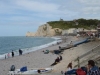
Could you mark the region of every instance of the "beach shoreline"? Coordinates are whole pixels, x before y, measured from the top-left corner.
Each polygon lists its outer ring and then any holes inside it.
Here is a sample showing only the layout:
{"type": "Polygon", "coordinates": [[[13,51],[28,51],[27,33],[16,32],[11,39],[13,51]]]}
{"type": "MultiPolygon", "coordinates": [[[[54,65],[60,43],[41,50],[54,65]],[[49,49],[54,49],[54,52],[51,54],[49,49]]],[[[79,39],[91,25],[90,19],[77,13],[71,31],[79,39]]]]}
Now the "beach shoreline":
{"type": "MultiPolygon", "coordinates": [[[[59,36],[57,37],[43,37],[46,38],[50,38],[55,40],[51,42],[49,42],[49,43],[37,46],[35,46],[27,48],[24,48],[20,49],[24,52],[22,53],[25,54],[39,50],[40,50],[47,47],[54,45],[55,45],[60,42],[62,42],[62,40],[59,36]]],[[[9,53],[9,57],[13,57],[12,56],[11,52],[9,52],[5,53],[0,55],[0,59],[3,59],[8,58],[8,54],[9,53]]],[[[13,50],[14,54],[14,56],[18,56],[19,54],[19,50],[17,49],[18,50],[13,50]]],[[[40,38],[41,38],[41,37],[40,36],[40,38]]],[[[11,49],[11,51],[12,51],[12,50],[11,49]]]]}
{"type": "MultiPolygon", "coordinates": [[[[15,65],[16,69],[18,69],[24,66],[27,66],[29,68],[43,68],[52,67],[49,65],[51,65],[58,56],[58,55],[50,53],[49,54],[45,54],[44,55],[43,50],[48,50],[46,49],[51,50],[59,49],[59,46],[64,47],[69,43],[71,42],[69,41],[75,41],[81,38],[72,37],[74,36],[70,36],[68,37],[67,38],[67,39],[65,43],[62,43],[58,45],[53,45],[46,48],[41,49],[36,51],[24,54],[20,56],[17,56],[12,58],[4,59],[0,60],[0,67],[1,65],[0,70],[0,75],[7,75],[7,74],[10,69],[11,65],[15,65]]],[[[74,59],[78,57],[76,56],[79,56],[85,53],[89,50],[91,49],[91,42],[85,44],[83,44],[76,47],[72,49],[68,49],[64,51],[62,55],[63,59],[61,62],[51,68],[55,69],[53,71],[53,73],[60,73],[62,69],[63,70],[65,71],[68,64],[68,63],[72,61],[72,63],[74,59]]],[[[92,47],[96,46],[97,44],[95,43],[92,47]]],[[[74,66],[74,63],[73,64],[74,66]]]]}

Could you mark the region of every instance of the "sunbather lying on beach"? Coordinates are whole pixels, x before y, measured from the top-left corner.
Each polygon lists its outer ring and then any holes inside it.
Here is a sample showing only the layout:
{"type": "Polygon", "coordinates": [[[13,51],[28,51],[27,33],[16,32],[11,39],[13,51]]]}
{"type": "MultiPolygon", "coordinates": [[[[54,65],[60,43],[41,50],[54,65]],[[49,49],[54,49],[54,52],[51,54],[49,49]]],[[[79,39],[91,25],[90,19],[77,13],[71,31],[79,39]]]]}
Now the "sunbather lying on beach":
{"type": "Polygon", "coordinates": [[[37,72],[41,74],[41,70],[46,70],[44,69],[38,69],[37,72]]]}
{"type": "Polygon", "coordinates": [[[48,51],[51,52],[53,54],[59,54],[63,51],[57,50],[52,50],[48,51]]]}
{"type": "Polygon", "coordinates": [[[48,54],[49,52],[49,50],[45,50],[44,52],[43,50],[44,54],[48,54]]]}
{"type": "Polygon", "coordinates": [[[55,60],[56,61],[52,64],[50,65],[53,66],[60,62],[60,60],[58,56],[55,60]]]}

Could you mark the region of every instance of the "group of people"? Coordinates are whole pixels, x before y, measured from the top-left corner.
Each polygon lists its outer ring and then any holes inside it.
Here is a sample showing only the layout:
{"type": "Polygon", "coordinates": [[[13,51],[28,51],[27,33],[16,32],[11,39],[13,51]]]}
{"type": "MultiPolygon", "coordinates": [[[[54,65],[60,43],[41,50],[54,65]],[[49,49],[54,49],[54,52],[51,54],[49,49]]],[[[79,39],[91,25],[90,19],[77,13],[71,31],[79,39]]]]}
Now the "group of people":
{"type": "MultiPolygon", "coordinates": [[[[23,52],[20,48],[19,51],[19,55],[22,55],[23,52]]],[[[12,53],[12,57],[14,57],[14,53],[12,49],[11,55],[12,53]]]]}
{"type": "Polygon", "coordinates": [[[53,66],[60,62],[62,60],[62,56],[60,54],[60,56],[56,58],[53,64],[50,65],[53,66]]]}
{"type": "MultiPolygon", "coordinates": [[[[19,51],[19,55],[22,55],[23,52],[20,48],[19,51]]],[[[12,55],[12,57],[14,57],[14,53],[12,49],[12,53],[11,51],[12,55]]]]}
{"type": "Polygon", "coordinates": [[[84,66],[80,68],[76,69],[72,69],[72,62],[68,64],[67,69],[67,71],[63,72],[62,70],[61,72],[62,74],[67,75],[75,74],[76,75],[100,75],[100,68],[97,66],[96,66],[94,61],[93,60],[89,60],[87,66],[85,68],[84,66]]]}
{"type": "MultiPolygon", "coordinates": [[[[15,55],[13,49],[10,56],[10,54],[9,52],[6,56],[5,54],[5,59],[11,57],[12,56],[13,58],[15,55]]],[[[19,55],[22,55],[23,52],[20,48],[19,51],[19,55]]]]}

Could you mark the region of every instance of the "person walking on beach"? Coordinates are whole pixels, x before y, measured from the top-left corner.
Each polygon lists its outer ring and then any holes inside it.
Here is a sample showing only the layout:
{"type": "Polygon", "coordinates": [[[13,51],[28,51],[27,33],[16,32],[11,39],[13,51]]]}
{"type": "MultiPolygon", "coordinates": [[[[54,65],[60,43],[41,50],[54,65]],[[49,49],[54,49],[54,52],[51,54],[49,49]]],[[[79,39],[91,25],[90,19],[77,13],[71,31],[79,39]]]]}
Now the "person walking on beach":
{"type": "Polygon", "coordinates": [[[73,50],[73,41],[71,41],[70,44],[71,48],[69,48],[73,50]]]}
{"type": "Polygon", "coordinates": [[[73,45],[73,42],[71,40],[70,45],[73,45]]]}
{"type": "Polygon", "coordinates": [[[61,46],[59,46],[59,50],[61,50],[61,46]]]}
{"type": "Polygon", "coordinates": [[[14,53],[12,49],[12,57],[14,57],[14,53]]]}

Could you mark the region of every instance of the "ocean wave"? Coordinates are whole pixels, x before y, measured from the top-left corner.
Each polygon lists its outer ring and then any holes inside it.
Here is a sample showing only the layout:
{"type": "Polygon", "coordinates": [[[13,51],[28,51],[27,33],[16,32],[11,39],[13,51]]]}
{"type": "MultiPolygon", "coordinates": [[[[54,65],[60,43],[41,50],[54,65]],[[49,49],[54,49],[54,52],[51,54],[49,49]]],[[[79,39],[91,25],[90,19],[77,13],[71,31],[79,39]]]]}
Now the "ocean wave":
{"type": "MultiPolygon", "coordinates": [[[[29,48],[21,49],[23,51],[23,55],[24,54],[38,50],[45,48],[50,46],[55,45],[59,42],[62,42],[61,38],[55,37],[50,37],[56,40],[54,40],[54,41],[47,44],[42,45],[34,47],[29,48]]],[[[0,59],[5,59],[5,57],[5,55],[7,59],[8,58],[7,55],[8,53],[7,53],[0,55],[0,59]]],[[[14,50],[14,56],[18,56],[19,54],[19,50],[14,50]]],[[[11,51],[9,54],[10,54],[10,58],[11,56],[11,51]]]]}

